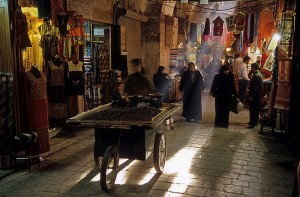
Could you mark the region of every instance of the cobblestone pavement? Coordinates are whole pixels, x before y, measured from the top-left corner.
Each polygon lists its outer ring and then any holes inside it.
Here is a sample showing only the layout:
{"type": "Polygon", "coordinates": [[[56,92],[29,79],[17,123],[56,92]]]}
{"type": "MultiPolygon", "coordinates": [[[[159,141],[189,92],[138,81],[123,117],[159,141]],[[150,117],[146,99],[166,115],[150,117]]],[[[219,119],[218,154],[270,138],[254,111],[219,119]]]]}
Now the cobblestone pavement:
{"type": "Polygon", "coordinates": [[[35,165],[30,174],[26,168],[19,170],[0,180],[0,197],[19,197],[68,196],[72,197],[91,196],[201,196],[221,197],[226,196],[233,197],[248,196],[263,197],[267,196],[274,197],[286,197],[291,196],[294,178],[293,165],[294,159],[280,138],[267,134],[263,135],[258,133],[259,128],[251,129],[245,129],[248,118],[248,109],[244,110],[238,114],[231,114],[229,129],[213,127],[214,111],[214,99],[205,92],[202,98],[204,120],[200,123],[186,123],[178,113],[174,118],[176,122],[175,129],[165,132],[167,141],[168,156],[163,174],[156,174],[153,166],[152,155],[145,161],[124,161],[123,168],[118,174],[115,186],[108,194],[102,191],[99,182],[99,172],[94,163],[93,154],[93,129],[84,129],[59,135],[51,139],[51,152],[41,155],[44,159],[39,170],[35,165]]]}

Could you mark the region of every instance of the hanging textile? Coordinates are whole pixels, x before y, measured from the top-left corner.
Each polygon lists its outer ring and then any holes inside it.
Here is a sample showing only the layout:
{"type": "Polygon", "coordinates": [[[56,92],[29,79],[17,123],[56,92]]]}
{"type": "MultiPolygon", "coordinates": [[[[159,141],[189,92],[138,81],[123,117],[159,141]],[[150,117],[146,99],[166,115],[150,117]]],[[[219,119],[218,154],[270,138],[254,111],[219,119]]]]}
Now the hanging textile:
{"type": "Polygon", "coordinates": [[[203,32],[203,40],[206,41],[207,41],[210,35],[210,23],[209,18],[206,18],[204,31],[203,32]]]}
{"type": "Polygon", "coordinates": [[[254,39],[253,37],[254,41],[255,42],[253,42],[255,46],[255,51],[257,50],[258,36],[258,27],[259,13],[255,13],[254,20],[254,35],[253,33],[254,39]]]}
{"type": "Polygon", "coordinates": [[[62,37],[59,41],[59,45],[58,50],[59,48],[58,54],[60,57],[69,58],[70,58],[71,50],[71,40],[70,36],[65,36],[67,37],[62,37]]]}
{"type": "Polygon", "coordinates": [[[223,41],[223,46],[227,47],[231,47],[235,39],[233,35],[234,34],[233,32],[229,32],[227,31],[227,27],[224,28],[223,41]]]}
{"type": "Polygon", "coordinates": [[[67,71],[68,71],[67,76],[66,86],[67,90],[67,94],[70,96],[79,95],[83,95],[84,93],[84,69],[83,62],[79,61],[77,62],[73,61],[69,61],[67,71]]]}
{"type": "Polygon", "coordinates": [[[59,29],[60,35],[60,36],[64,36],[63,37],[67,35],[68,31],[67,29],[69,16],[68,15],[64,15],[62,14],[60,15],[56,15],[57,23],[59,29]]]}
{"type": "Polygon", "coordinates": [[[25,15],[23,14],[19,8],[17,8],[14,13],[13,15],[14,19],[14,46],[19,47],[23,47],[21,48],[26,49],[26,47],[30,47],[32,46],[27,32],[28,32],[27,20],[25,15]]]}
{"type": "Polygon", "coordinates": [[[10,154],[13,148],[13,141],[16,134],[15,133],[14,126],[13,95],[13,75],[8,73],[6,74],[0,72],[0,124],[0,154],[5,155],[3,154],[7,155],[10,154]]]}
{"type": "Polygon", "coordinates": [[[70,27],[69,34],[71,37],[71,45],[74,46],[81,46],[85,45],[85,41],[84,26],[84,19],[82,15],[77,15],[69,18],[68,22],[70,27]]]}
{"type": "Polygon", "coordinates": [[[249,17],[250,22],[249,25],[250,29],[249,27],[249,36],[248,34],[249,38],[249,43],[254,43],[254,34],[255,20],[255,14],[250,14],[249,17]]]}
{"type": "Polygon", "coordinates": [[[243,41],[242,50],[242,54],[243,56],[247,55],[247,47],[249,46],[248,31],[249,27],[248,26],[248,16],[247,18],[248,14],[245,18],[245,23],[243,33],[243,41]]]}
{"type": "Polygon", "coordinates": [[[43,62],[42,54],[42,50],[40,46],[41,36],[39,35],[30,35],[29,37],[32,44],[32,47],[27,47],[25,52],[24,50],[22,55],[23,59],[23,65],[25,69],[26,72],[30,70],[30,69],[33,64],[37,65],[39,70],[41,71],[42,70],[43,62]]]}
{"type": "Polygon", "coordinates": [[[55,55],[58,55],[58,37],[56,35],[50,34],[46,34],[41,37],[41,41],[40,46],[42,47],[43,53],[43,58],[46,60],[44,61],[48,61],[55,57],[55,55]]]}
{"type": "Polygon", "coordinates": [[[246,31],[247,39],[250,46],[250,39],[251,25],[251,14],[247,14],[246,16],[247,24],[246,22],[247,26],[247,33],[246,31]]]}
{"type": "MultiPolygon", "coordinates": [[[[49,69],[48,77],[49,81],[48,90],[49,112],[49,117],[52,122],[51,118],[54,119],[62,119],[67,117],[66,95],[65,92],[66,70],[66,63],[61,61],[57,55],[54,59],[49,62],[49,69]]],[[[58,123],[58,120],[53,121],[58,123]]]]}
{"type": "Polygon", "coordinates": [[[290,96],[290,84],[291,60],[282,60],[278,61],[278,87],[275,102],[274,108],[279,109],[289,110],[290,96]]]}

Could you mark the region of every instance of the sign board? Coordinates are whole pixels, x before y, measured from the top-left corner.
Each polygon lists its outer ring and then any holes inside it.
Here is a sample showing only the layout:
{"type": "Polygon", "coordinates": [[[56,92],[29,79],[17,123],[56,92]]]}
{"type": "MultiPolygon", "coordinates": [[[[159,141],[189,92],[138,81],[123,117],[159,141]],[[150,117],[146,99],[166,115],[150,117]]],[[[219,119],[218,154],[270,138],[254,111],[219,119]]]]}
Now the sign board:
{"type": "Polygon", "coordinates": [[[207,5],[209,3],[208,0],[200,0],[200,5],[207,5]]]}
{"type": "Polygon", "coordinates": [[[104,29],[102,28],[94,28],[93,34],[94,33],[93,35],[96,36],[104,36],[104,29]]]}

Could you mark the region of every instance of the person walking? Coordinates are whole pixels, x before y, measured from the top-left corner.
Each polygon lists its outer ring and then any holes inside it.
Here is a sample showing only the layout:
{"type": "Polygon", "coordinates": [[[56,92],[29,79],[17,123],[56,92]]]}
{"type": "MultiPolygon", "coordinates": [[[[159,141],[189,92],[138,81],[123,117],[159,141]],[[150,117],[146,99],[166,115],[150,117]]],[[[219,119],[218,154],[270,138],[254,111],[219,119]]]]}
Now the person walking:
{"type": "Polygon", "coordinates": [[[137,95],[146,95],[154,92],[149,80],[146,76],[141,73],[141,63],[140,59],[134,59],[130,62],[132,63],[132,68],[134,71],[132,74],[128,75],[128,76],[125,82],[125,86],[124,90],[125,92],[128,96],[137,95]]]}
{"type": "Polygon", "coordinates": [[[240,101],[244,104],[245,102],[245,96],[248,86],[250,80],[248,76],[248,73],[247,66],[250,62],[251,58],[249,56],[245,56],[243,59],[243,63],[241,63],[238,67],[238,73],[237,71],[238,79],[238,97],[240,101]]]}
{"type": "Polygon", "coordinates": [[[221,127],[228,128],[229,122],[230,107],[232,99],[232,96],[237,96],[236,85],[235,87],[234,79],[234,75],[230,72],[230,68],[228,65],[224,65],[220,68],[219,73],[215,74],[211,88],[210,92],[215,99],[215,119],[214,123],[216,127],[221,127]]]}
{"type": "Polygon", "coordinates": [[[159,66],[156,73],[155,73],[153,77],[153,81],[155,89],[156,92],[164,94],[163,95],[162,99],[161,97],[161,102],[168,102],[169,100],[169,87],[170,79],[168,75],[165,70],[166,70],[164,66],[159,66]]]}
{"type": "Polygon", "coordinates": [[[179,89],[181,91],[183,91],[183,114],[182,112],[183,117],[185,117],[187,122],[191,122],[192,118],[193,119],[197,122],[201,121],[202,119],[202,110],[201,97],[201,93],[204,89],[204,80],[202,75],[200,71],[195,69],[195,65],[193,62],[189,62],[188,65],[188,70],[184,72],[180,82],[179,89]]]}
{"type": "Polygon", "coordinates": [[[263,79],[262,75],[259,70],[259,66],[257,63],[253,63],[252,65],[251,63],[251,72],[253,73],[250,80],[249,85],[249,89],[248,87],[249,93],[249,106],[250,120],[247,128],[251,129],[257,126],[259,117],[260,101],[260,93],[262,89],[263,85],[263,79]]]}

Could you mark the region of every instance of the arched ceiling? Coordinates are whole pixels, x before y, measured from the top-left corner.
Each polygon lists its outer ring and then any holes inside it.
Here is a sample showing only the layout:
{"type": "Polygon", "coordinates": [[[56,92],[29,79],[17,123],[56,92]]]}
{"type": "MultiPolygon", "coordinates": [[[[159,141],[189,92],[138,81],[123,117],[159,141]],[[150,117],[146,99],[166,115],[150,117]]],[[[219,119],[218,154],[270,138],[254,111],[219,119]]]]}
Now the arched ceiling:
{"type": "MultiPolygon", "coordinates": [[[[176,3],[174,11],[174,16],[184,18],[188,17],[190,22],[199,23],[204,23],[206,18],[216,18],[218,15],[222,18],[241,12],[247,13],[248,12],[259,12],[265,9],[272,9],[278,0],[238,0],[234,1],[230,0],[222,0],[224,1],[216,0],[208,0],[208,4],[200,4],[201,0],[195,1],[188,1],[188,3],[181,3],[181,0],[176,0],[176,3]]],[[[148,0],[151,2],[156,0],[148,0]]],[[[162,4],[165,1],[161,1],[162,4]]]]}

